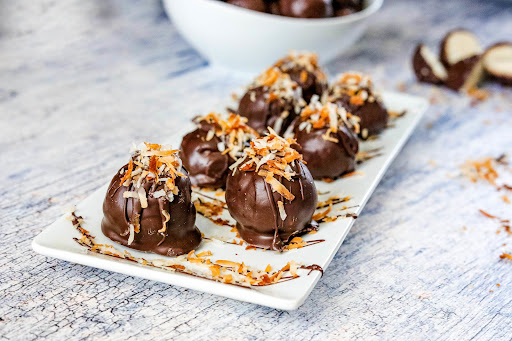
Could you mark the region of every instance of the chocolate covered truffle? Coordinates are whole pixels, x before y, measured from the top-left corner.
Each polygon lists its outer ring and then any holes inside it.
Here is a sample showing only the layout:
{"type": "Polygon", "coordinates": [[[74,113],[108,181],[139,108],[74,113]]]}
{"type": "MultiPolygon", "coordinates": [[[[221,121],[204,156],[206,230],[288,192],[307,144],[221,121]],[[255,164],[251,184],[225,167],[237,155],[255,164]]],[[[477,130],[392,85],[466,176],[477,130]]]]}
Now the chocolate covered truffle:
{"type": "Polygon", "coordinates": [[[306,104],[302,96],[302,91],[299,85],[291,79],[289,74],[282,72],[278,67],[272,67],[256,78],[240,101],[238,109],[238,114],[248,119],[247,124],[261,134],[265,133],[268,127],[270,127],[279,134],[283,133],[299,113],[306,104]]]}
{"type": "Polygon", "coordinates": [[[318,63],[318,56],[314,53],[298,53],[292,52],[287,56],[278,61],[274,66],[278,68],[283,72],[289,74],[292,80],[296,82],[302,89],[302,96],[308,104],[313,95],[321,96],[327,88],[327,77],[321,69],[318,63]]]}
{"type": "Polygon", "coordinates": [[[279,11],[281,15],[290,17],[303,18],[324,18],[333,16],[333,9],[332,0],[279,0],[279,11]]]}
{"type": "Polygon", "coordinates": [[[346,173],[354,171],[355,167],[355,158],[358,151],[358,139],[352,128],[358,124],[358,119],[347,112],[344,108],[331,103],[324,105],[319,102],[315,96],[312,102],[303,111],[293,124],[293,134],[297,143],[301,146],[300,150],[314,179],[335,179],[346,173]]]}
{"type": "Polygon", "coordinates": [[[344,16],[361,11],[363,8],[363,0],[333,0],[334,16],[344,16]]]}
{"type": "Polygon", "coordinates": [[[144,143],[132,149],[132,157],[128,165],[124,166],[113,178],[108,189],[103,205],[104,216],[101,225],[102,233],[112,240],[122,245],[142,251],[152,252],[167,256],[176,256],[187,253],[196,248],[201,240],[201,234],[195,225],[196,211],[191,201],[191,185],[186,172],[182,167],[177,150],[173,150],[169,147],[144,143]]]}
{"type": "Polygon", "coordinates": [[[484,69],[481,56],[479,55],[476,55],[459,61],[452,65],[448,69],[447,78],[445,82],[445,85],[453,90],[458,91],[465,92],[476,88],[478,84],[484,77],[484,69]]]}
{"type": "Polygon", "coordinates": [[[445,82],[447,78],[447,72],[444,66],[440,61],[436,55],[426,46],[422,44],[419,44],[416,49],[413,56],[413,69],[418,80],[422,82],[430,83],[435,84],[441,84],[445,82]]]}
{"type": "Polygon", "coordinates": [[[452,31],[448,32],[441,42],[440,51],[440,60],[444,65],[448,69],[458,63],[472,57],[481,55],[483,51],[482,47],[477,37],[471,32],[464,29],[460,28],[452,31]]]}
{"type": "Polygon", "coordinates": [[[330,88],[324,99],[325,102],[332,102],[344,108],[350,113],[360,118],[359,124],[360,128],[358,134],[361,138],[366,139],[373,135],[379,134],[382,130],[386,128],[388,120],[388,113],[379,95],[374,91],[371,79],[367,76],[359,73],[352,72],[340,75],[337,80],[330,88]]]}
{"type": "Polygon", "coordinates": [[[223,119],[220,114],[215,113],[211,113],[205,116],[198,117],[194,120],[198,127],[196,130],[184,136],[181,145],[181,150],[180,154],[183,161],[183,165],[187,169],[192,185],[200,187],[217,188],[224,187],[226,183],[226,177],[228,173],[228,167],[241,156],[243,150],[251,140],[259,136],[254,130],[247,125],[247,119],[234,114],[231,114],[227,119],[223,119]]]}
{"type": "Polygon", "coordinates": [[[504,85],[512,86],[512,42],[501,42],[503,43],[498,43],[492,46],[487,49],[483,56],[483,64],[485,69],[490,76],[495,79],[499,82],[504,85]]]}
{"type": "Polygon", "coordinates": [[[229,213],[237,221],[237,229],[242,239],[251,245],[274,250],[282,250],[293,236],[311,229],[312,217],[317,205],[317,191],[312,177],[301,156],[292,146],[296,142],[291,139],[284,139],[271,130],[269,135],[255,140],[251,142],[251,147],[245,149],[244,156],[231,166],[232,172],[228,177],[225,197],[229,213]]]}
{"type": "Polygon", "coordinates": [[[260,12],[267,12],[267,5],[265,1],[263,0],[228,0],[227,3],[240,7],[260,12]]]}

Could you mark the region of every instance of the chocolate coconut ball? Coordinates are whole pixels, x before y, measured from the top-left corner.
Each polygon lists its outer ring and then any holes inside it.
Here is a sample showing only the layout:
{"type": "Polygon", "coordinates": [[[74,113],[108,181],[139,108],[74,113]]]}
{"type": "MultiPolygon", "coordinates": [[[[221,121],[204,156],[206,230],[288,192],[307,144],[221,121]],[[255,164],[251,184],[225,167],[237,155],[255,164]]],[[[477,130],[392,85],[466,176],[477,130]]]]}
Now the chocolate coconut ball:
{"type": "Polygon", "coordinates": [[[275,67],[279,68],[283,72],[289,74],[291,79],[297,83],[302,90],[302,96],[307,103],[309,103],[314,95],[322,96],[322,95],[327,89],[328,85],[326,76],[318,64],[318,56],[313,53],[292,53],[275,63],[275,67]]]}
{"type": "Polygon", "coordinates": [[[240,101],[237,113],[241,116],[248,119],[247,124],[254,129],[260,134],[267,132],[267,128],[270,127],[279,134],[284,132],[299,113],[306,103],[302,97],[302,92],[297,83],[290,79],[290,75],[282,72],[277,68],[270,68],[266,72],[259,76],[249,88],[240,101]]]}
{"type": "Polygon", "coordinates": [[[373,89],[372,82],[368,76],[357,73],[346,73],[341,75],[331,87],[324,101],[334,103],[344,108],[350,113],[359,117],[359,131],[356,131],[361,138],[366,139],[372,135],[376,135],[386,128],[388,120],[388,113],[379,95],[373,89]]]}
{"type": "Polygon", "coordinates": [[[290,17],[303,18],[324,18],[333,16],[333,9],[332,0],[279,0],[279,11],[281,15],[290,17]]]}
{"type": "Polygon", "coordinates": [[[344,16],[358,12],[362,10],[363,8],[363,0],[333,0],[334,16],[344,16]]]}
{"type": "Polygon", "coordinates": [[[228,175],[226,194],[226,202],[230,214],[237,222],[237,229],[242,239],[251,245],[274,250],[282,250],[291,239],[296,235],[312,229],[312,219],[317,203],[317,191],[311,174],[302,160],[302,156],[290,146],[295,142],[290,139],[286,140],[272,132],[268,136],[257,139],[252,142],[250,148],[245,149],[245,156],[232,166],[234,172],[228,175]]]}
{"type": "Polygon", "coordinates": [[[309,106],[304,109],[301,115],[293,124],[293,133],[296,140],[300,147],[299,151],[301,152],[314,179],[335,179],[346,173],[354,171],[356,162],[355,158],[359,148],[357,136],[351,128],[358,121],[352,121],[350,115],[343,108],[331,103],[324,106],[317,101],[313,101],[309,106]]]}
{"type": "Polygon", "coordinates": [[[198,127],[196,130],[184,136],[181,145],[181,150],[180,155],[183,161],[183,164],[189,175],[190,180],[193,186],[212,188],[214,189],[224,187],[226,183],[226,178],[229,171],[229,166],[239,158],[242,154],[243,149],[249,145],[249,141],[259,136],[256,132],[246,124],[248,119],[232,114],[225,120],[219,114],[211,113],[206,116],[197,118],[194,120],[198,127]]]}
{"type": "Polygon", "coordinates": [[[267,5],[264,0],[228,0],[227,3],[238,6],[244,8],[261,12],[267,12],[267,5]]]}
{"type": "Polygon", "coordinates": [[[115,242],[127,247],[142,251],[152,252],[166,256],[176,256],[187,253],[196,248],[201,240],[201,234],[195,225],[196,211],[191,201],[191,185],[186,172],[181,166],[181,162],[176,151],[157,145],[149,144],[142,144],[134,152],[129,164],[124,166],[113,178],[108,189],[103,205],[104,216],[101,225],[102,233],[115,242]]]}

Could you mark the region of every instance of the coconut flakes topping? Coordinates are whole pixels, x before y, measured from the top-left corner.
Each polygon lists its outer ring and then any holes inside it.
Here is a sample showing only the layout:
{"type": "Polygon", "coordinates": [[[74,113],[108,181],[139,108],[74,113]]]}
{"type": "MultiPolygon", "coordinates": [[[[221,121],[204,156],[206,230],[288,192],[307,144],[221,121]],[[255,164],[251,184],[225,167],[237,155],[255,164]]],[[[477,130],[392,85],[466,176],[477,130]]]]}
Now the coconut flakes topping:
{"type": "Polygon", "coordinates": [[[302,155],[290,146],[297,141],[291,138],[286,139],[277,135],[273,129],[269,127],[269,133],[267,136],[258,138],[252,141],[250,147],[244,148],[244,156],[237,160],[230,168],[235,173],[237,169],[248,172],[252,171],[263,177],[267,183],[269,183],[273,191],[280,193],[284,197],[289,200],[293,200],[295,197],[275,176],[283,177],[292,182],[292,177],[297,176],[296,172],[292,170],[291,166],[297,162],[301,162],[306,163],[302,159],[302,155]]]}
{"type": "Polygon", "coordinates": [[[358,106],[362,105],[366,102],[373,102],[381,97],[373,91],[373,83],[369,76],[358,72],[348,72],[338,76],[331,88],[331,92],[325,96],[327,96],[326,101],[333,101],[340,97],[341,95],[346,94],[350,96],[350,103],[358,106]]]}
{"type": "Polygon", "coordinates": [[[148,181],[153,180],[164,183],[163,189],[153,193],[153,197],[166,197],[170,202],[179,191],[175,182],[177,177],[187,177],[182,172],[182,162],[178,155],[179,150],[174,150],[169,146],[163,146],[156,144],[142,143],[131,148],[132,158],[129,162],[127,170],[120,173],[123,176],[120,182],[121,186],[129,187],[133,186],[134,190],[123,192],[124,198],[139,198],[142,208],[146,208],[148,204],[147,198],[148,194],[144,188],[143,184],[148,181]]]}
{"type": "Polygon", "coordinates": [[[217,113],[212,112],[207,115],[196,119],[196,123],[204,122],[209,123],[213,126],[207,135],[207,141],[216,136],[222,141],[218,144],[219,151],[228,155],[235,160],[242,156],[244,149],[252,139],[259,137],[259,134],[253,129],[247,125],[248,119],[235,114],[230,114],[226,120],[221,115],[217,113]]]}
{"type": "Polygon", "coordinates": [[[331,133],[336,133],[343,124],[354,129],[358,134],[359,130],[359,117],[350,114],[342,107],[338,106],[333,103],[322,104],[318,99],[318,96],[314,95],[310,104],[306,107],[305,107],[300,116],[301,122],[298,128],[300,131],[305,130],[309,133],[313,129],[321,129],[326,127],[328,128],[326,132],[322,137],[326,140],[337,143],[338,139],[331,136],[331,133]]]}
{"type": "MultiPolygon", "coordinates": [[[[254,82],[249,88],[263,87],[267,92],[265,95],[268,102],[271,102],[277,99],[282,98],[290,101],[293,105],[296,112],[299,112],[301,107],[307,105],[302,97],[302,88],[298,86],[298,84],[290,78],[290,75],[282,71],[276,67],[271,67],[256,78],[254,82]]],[[[252,92],[249,96],[253,97],[252,92]]]]}
{"type": "Polygon", "coordinates": [[[326,75],[320,70],[318,62],[318,58],[317,54],[308,52],[298,53],[295,51],[291,51],[289,55],[279,60],[274,66],[286,72],[290,71],[294,69],[301,68],[305,70],[306,72],[301,73],[300,77],[302,82],[304,83],[307,81],[307,71],[316,75],[317,79],[326,81],[327,79],[326,75]]]}

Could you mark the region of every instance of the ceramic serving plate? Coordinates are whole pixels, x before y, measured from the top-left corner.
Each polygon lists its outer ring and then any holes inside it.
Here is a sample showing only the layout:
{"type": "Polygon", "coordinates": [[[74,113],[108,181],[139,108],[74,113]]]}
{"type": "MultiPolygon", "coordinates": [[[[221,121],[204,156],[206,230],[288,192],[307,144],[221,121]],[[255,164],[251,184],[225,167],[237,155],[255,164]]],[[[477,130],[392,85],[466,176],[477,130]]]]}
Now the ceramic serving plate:
{"type": "MultiPolygon", "coordinates": [[[[306,247],[289,250],[282,253],[257,249],[246,249],[246,245],[236,245],[228,242],[237,240],[235,232],[231,232],[231,227],[218,225],[198,214],[196,224],[208,239],[202,242],[196,253],[211,251],[210,261],[225,260],[246,264],[259,269],[264,269],[269,265],[274,269],[279,269],[292,261],[305,266],[315,264],[326,270],[330,262],[341,245],[355,220],[349,214],[358,215],[391,163],[412,133],[428,106],[424,99],[408,95],[395,93],[383,93],[383,100],[390,111],[397,112],[406,111],[405,115],[393,120],[391,126],[376,139],[360,143],[360,151],[373,151],[377,149],[379,155],[359,164],[355,175],[340,179],[332,183],[316,182],[319,193],[319,202],[333,196],[350,197],[349,201],[334,206],[330,215],[342,215],[337,220],[321,224],[317,233],[303,236],[304,241],[326,240],[306,247]],[[348,213],[349,217],[342,217],[348,213]]],[[[187,274],[144,265],[128,260],[91,252],[73,239],[81,237],[80,233],[64,215],[38,235],[32,242],[33,249],[40,254],[80,264],[184,287],[208,293],[285,310],[293,310],[300,306],[308,296],[321,276],[320,271],[298,270],[299,277],[272,285],[247,288],[228,284],[187,274]]],[[[84,221],[83,227],[95,238],[96,243],[113,245],[120,252],[129,251],[132,256],[150,261],[156,260],[174,261],[173,258],[130,250],[112,242],[101,234],[102,205],[107,187],[105,184],[76,207],[76,214],[82,216],[84,221]]],[[[177,136],[169,142],[178,147],[182,136],[177,136]]],[[[228,213],[224,212],[222,218],[230,221],[228,213]]],[[[210,192],[206,195],[216,196],[210,192]]]]}

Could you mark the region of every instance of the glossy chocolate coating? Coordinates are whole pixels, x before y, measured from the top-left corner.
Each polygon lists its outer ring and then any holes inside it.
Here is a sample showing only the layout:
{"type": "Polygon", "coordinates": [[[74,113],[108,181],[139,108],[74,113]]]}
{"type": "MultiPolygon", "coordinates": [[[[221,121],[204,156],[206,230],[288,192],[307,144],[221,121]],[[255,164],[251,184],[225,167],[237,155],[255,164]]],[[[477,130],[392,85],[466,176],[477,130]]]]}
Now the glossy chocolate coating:
{"type": "MultiPolygon", "coordinates": [[[[175,185],[179,188],[179,192],[171,203],[165,197],[154,198],[153,193],[163,188],[163,183],[157,183],[153,180],[141,182],[147,194],[148,207],[143,209],[138,199],[122,197],[125,191],[133,191],[133,186],[120,186],[122,175],[118,172],[111,181],[103,205],[104,216],[101,225],[103,234],[113,241],[125,246],[142,251],[152,252],[166,256],[176,256],[187,253],[196,248],[201,240],[201,234],[195,225],[196,211],[191,199],[191,187],[189,178],[177,177],[175,185]],[[129,232],[129,223],[135,221],[137,214],[140,214],[140,232],[134,234],[134,241],[128,246],[129,232]],[[166,230],[163,236],[158,230],[162,229],[165,219],[161,210],[167,211],[171,218],[166,224],[166,230]]],[[[125,172],[128,167],[124,165],[125,172]]]]}
{"type": "Polygon", "coordinates": [[[217,188],[225,187],[227,173],[228,173],[230,164],[235,161],[227,154],[223,155],[218,148],[218,144],[221,143],[220,137],[214,136],[208,142],[206,138],[211,126],[203,125],[201,127],[183,137],[180,150],[180,156],[183,162],[184,167],[188,171],[190,180],[192,185],[200,187],[217,188]]]}
{"type": "Polygon", "coordinates": [[[296,162],[292,168],[297,174],[291,182],[283,178],[277,178],[295,197],[293,201],[286,200],[278,192],[273,192],[271,186],[265,182],[264,178],[253,171],[245,171],[237,170],[234,175],[230,174],[227,181],[226,201],[230,215],[237,221],[237,229],[242,239],[252,245],[275,250],[281,250],[292,237],[311,228],[311,220],[317,205],[317,191],[310,172],[302,162],[296,162]],[[277,204],[278,201],[283,201],[287,216],[284,222],[281,218],[277,204]]]}
{"type": "Polygon", "coordinates": [[[280,0],[279,5],[280,14],[284,16],[300,18],[324,18],[333,16],[333,11],[332,0],[280,0]]]}
{"type": "Polygon", "coordinates": [[[244,8],[260,12],[267,12],[268,8],[267,9],[267,5],[264,0],[228,0],[227,3],[238,6],[244,8]]]}
{"type": "Polygon", "coordinates": [[[246,117],[248,120],[247,124],[254,129],[260,134],[267,132],[267,127],[275,128],[276,122],[281,116],[284,111],[288,111],[288,117],[284,118],[280,129],[275,131],[279,134],[284,132],[297,115],[296,116],[294,105],[292,101],[283,98],[279,98],[269,102],[267,97],[268,91],[261,87],[257,87],[248,90],[240,101],[237,113],[241,116],[246,117]],[[250,95],[253,91],[254,95],[250,95]]]}
{"type": "MultiPolygon", "coordinates": [[[[359,117],[360,119],[359,126],[360,124],[360,131],[359,136],[364,139],[370,136],[379,134],[383,130],[386,128],[388,120],[388,113],[381,100],[377,98],[372,102],[367,100],[361,105],[357,105],[350,102],[350,96],[347,94],[343,94],[335,100],[334,103],[346,109],[350,113],[359,117]],[[365,136],[363,132],[366,128],[367,136],[365,136]]],[[[364,89],[370,94],[371,94],[371,89],[364,89]]]]}
{"type": "Polygon", "coordinates": [[[297,129],[301,121],[297,120],[294,126],[295,139],[300,146],[298,150],[302,155],[314,179],[320,180],[326,178],[335,179],[346,173],[354,171],[355,167],[355,157],[359,149],[357,136],[351,129],[344,125],[340,127],[336,133],[329,134],[340,142],[335,142],[326,140],[321,136],[326,134],[327,128],[317,129],[313,129],[309,132],[297,129]]]}

